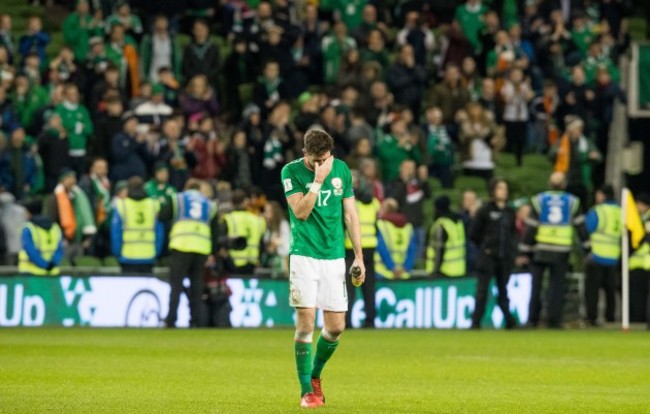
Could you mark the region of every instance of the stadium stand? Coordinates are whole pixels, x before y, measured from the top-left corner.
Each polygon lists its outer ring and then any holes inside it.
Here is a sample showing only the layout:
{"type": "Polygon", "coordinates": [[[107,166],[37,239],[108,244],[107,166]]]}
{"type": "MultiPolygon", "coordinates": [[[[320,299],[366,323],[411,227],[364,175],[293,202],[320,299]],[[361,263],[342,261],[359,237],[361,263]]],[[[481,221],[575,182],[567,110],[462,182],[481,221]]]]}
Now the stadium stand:
{"type": "MultiPolygon", "coordinates": [[[[570,177],[569,185],[588,208],[593,200],[593,190],[604,183],[614,103],[627,100],[619,85],[618,60],[630,48],[629,2],[572,1],[566,3],[549,0],[505,1],[458,0],[441,2],[401,1],[258,1],[192,2],[187,10],[182,2],[111,1],[36,2],[31,6],[12,0],[0,17],[0,180],[3,232],[2,263],[16,265],[22,217],[19,206],[42,199],[44,213],[63,226],[67,242],[65,264],[96,267],[116,265],[108,247],[112,201],[128,178],[136,174],[148,181],[148,194],[164,202],[192,176],[211,184],[222,211],[227,213],[232,191],[240,188],[251,194],[250,210],[260,215],[267,200],[286,205],[278,176],[283,165],[300,156],[302,134],[313,125],[323,125],[336,139],[336,155],[358,169],[367,158],[375,161],[377,171],[360,174],[365,185],[372,186],[378,198],[392,196],[401,160],[414,159],[419,179],[430,182],[433,196],[424,202],[424,229],[432,223],[433,198],[447,194],[458,207],[463,190],[472,189],[486,196],[486,180],[497,174],[508,178],[518,206],[545,187],[549,172],[563,168],[570,177]],[[579,118],[584,125],[580,140],[589,150],[565,166],[562,155],[566,123],[579,118]],[[79,184],[66,193],[71,202],[65,202],[59,180],[63,168],[75,170],[79,184]],[[96,159],[106,159],[108,169],[93,170],[96,159]],[[127,120],[137,119],[134,129],[126,130],[127,120]],[[62,212],[62,203],[73,208],[62,212]]],[[[280,275],[286,249],[264,250],[261,267],[280,275]]],[[[281,237],[279,224],[268,229],[267,241],[281,237]]],[[[283,222],[281,209],[273,209],[266,221],[283,222]]],[[[639,97],[642,106],[649,96],[645,87],[639,97]]]]}

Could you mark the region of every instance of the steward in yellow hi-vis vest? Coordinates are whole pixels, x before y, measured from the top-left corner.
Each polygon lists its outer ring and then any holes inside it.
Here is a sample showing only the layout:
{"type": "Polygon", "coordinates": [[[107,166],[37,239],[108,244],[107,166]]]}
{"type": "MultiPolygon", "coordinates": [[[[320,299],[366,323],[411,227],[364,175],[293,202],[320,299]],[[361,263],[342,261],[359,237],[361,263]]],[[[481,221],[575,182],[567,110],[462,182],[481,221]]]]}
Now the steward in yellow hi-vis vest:
{"type": "Polygon", "coordinates": [[[533,280],[529,310],[529,318],[528,325],[535,328],[538,324],[542,305],[542,290],[544,274],[547,268],[550,274],[548,299],[547,303],[548,325],[552,328],[561,328],[563,303],[565,292],[565,283],[568,266],[569,255],[572,250],[574,242],[574,235],[576,231],[584,249],[588,251],[590,244],[584,221],[584,216],[580,211],[580,202],[577,197],[565,191],[566,185],[566,175],[561,172],[555,172],[549,177],[549,191],[538,194],[530,200],[532,207],[530,215],[526,220],[526,228],[523,241],[519,247],[520,253],[529,255],[531,263],[530,268],[533,280]]]}
{"type": "Polygon", "coordinates": [[[593,326],[598,325],[597,319],[598,315],[598,300],[601,287],[605,292],[606,302],[605,317],[608,322],[614,322],[616,303],[616,281],[620,274],[621,243],[622,227],[622,215],[620,206],[616,203],[613,187],[607,184],[595,192],[596,204],[586,215],[585,224],[591,243],[591,252],[585,264],[585,300],[587,315],[587,323],[593,326]]]}
{"type": "Polygon", "coordinates": [[[429,234],[427,253],[426,270],[430,274],[438,276],[455,277],[466,276],[466,237],[465,228],[462,219],[458,216],[452,213],[450,209],[450,201],[448,197],[442,196],[435,200],[436,212],[436,219],[432,225],[429,234]]]}
{"type": "Polygon", "coordinates": [[[230,238],[242,237],[246,239],[246,248],[239,250],[230,250],[229,253],[235,268],[233,272],[249,276],[252,275],[260,260],[260,245],[266,229],[266,222],[264,218],[247,210],[250,199],[244,190],[234,190],[232,197],[234,211],[226,214],[222,217],[220,225],[221,227],[220,233],[225,234],[230,238]]]}
{"type": "MultiPolygon", "coordinates": [[[[362,323],[355,321],[353,326],[352,317],[357,288],[353,284],[349,271],[346,276],[346,284],[348,295],[349,310],[346,314],[346,326],[351,327],[361,326],[373,329],[376,316],[375,283],[375,255],[377,244],[377,222],[381,207],[379,200],[374,198],[371,186],[356,170],[352,170],[352,179],[356,206],[360,224],[362,253],[366,272],[365,282],[360,287],[363,299],[363,311],[365,318],[362,323]]],[[[345,247],[346,261],[346,268],[350,269],[355,259],[351,240],[346,233],[345,247]]]]}
{"type": "Polygon", "coordinates": [[[57,276],[60,272],[59,265],[63,257],[63,238],[61,228],[49,218],[38,214],[40,211],[40,205],[34,203],[27,206],[31,219],[23,226],[21,239],[22,247],[19,253],[19,272],[23,274],[29,274],[43,276],[57,276]]]}
{"type": "Polygon", "coordinates": [[[645,230],[645,238],[642,243],[632,254],[629,260],[630,278],[630,322],[646,322],[650,330],[650,288],[649,284],[650,280],[650,194],[642,193],[635,196],[636,205],[643,222],[645,230]]]}
{"type": "Polygon", "coordinates": [[[123,273],[141,273],[150,274],[154,264],[162,250],[164,237],[162,224],[158,220],[160,206],[158,201],[149,197],[144,190],[144,184],[142,179],[138,177],[132,177],[127,184],[127,197],[123,199],[116,198],[113,204],[111,224],[111,248],[113,255],[117,257],[123,273]]]}
{"type": "Polygon", "coordinates": [[[406,216],[398,212],[399,207],[397,201],[393,199],[386,199],[382,205],[382,212],[377,223],[377,247],[375,255],[375,274],[380,277],[387,279],[406,279],[410,278],[410,271],[412,271],[416,260],[418,244],[416,235],[411,224],[408,223],[406,216]]]}
{"type": "Polygon", "coordinates": [[[190,281],[189,297],[191,318],[190,323],[191,328],[202,326],[206,323],[203,313],[202,295],[204,288],[204,278],[208,256],[213,254],[219,248],[216,244],[219,234],[216,216],[216,206],[206,194],[212,191],[208,184],[196,179],[189,179],[185,185],[184,191],[175,195],[170,203],[162,209],[159,216],[161,221],[172,221],[169,246],[171,259],[169,274],[171,288],[170,292],[169,311],[165,321],[167,327],[175,327],[180,296],[183,289],[183,280],[187,277],[190,281]]]}

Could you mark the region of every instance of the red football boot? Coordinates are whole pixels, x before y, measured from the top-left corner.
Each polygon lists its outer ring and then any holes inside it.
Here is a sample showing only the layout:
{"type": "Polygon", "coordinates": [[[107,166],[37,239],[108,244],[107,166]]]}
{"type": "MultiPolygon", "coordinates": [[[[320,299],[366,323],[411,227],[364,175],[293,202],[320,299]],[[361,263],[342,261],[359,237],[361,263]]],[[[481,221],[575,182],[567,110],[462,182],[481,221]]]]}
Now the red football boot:
{"type": "Polygon", "coordinates": [[[300,405],[303,408],[317,408],[324,405],[324,402],[318,397],[313,393],[307,393],[302,397],[300,405]]]}
{"type": "Polygon", "coordinates": [[[321,379],[319,378],[312,378],[311,380],[311,384],[313,389],[313,393],[316,397],[320,398],[324,405],[325,402],[325,398],[321,387],[321,379]]]}

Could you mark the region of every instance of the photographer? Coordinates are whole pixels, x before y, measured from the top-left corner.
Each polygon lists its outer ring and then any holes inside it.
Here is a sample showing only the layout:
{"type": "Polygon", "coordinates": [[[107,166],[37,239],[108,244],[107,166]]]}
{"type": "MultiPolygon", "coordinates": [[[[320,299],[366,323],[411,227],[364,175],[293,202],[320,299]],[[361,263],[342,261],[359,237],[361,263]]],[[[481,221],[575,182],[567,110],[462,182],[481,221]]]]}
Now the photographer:
{"type": "Polygon", "coordinates": [[[230,313],[232,310],[229,299],[232,293],[226,282],[229,275],[236,272],[236,268],[230,255],[230,251],[240,251],[246,249],[247,245],[246,239],[243,237],[230,238],[226,235],[220,233],[218,237],[217,244],[219,248],[218,252],[214,254],[214,264],[205,268],[205,287],[203,300],[207,314],[206,317],[207,326],[211,327],[228,328],[232,326],[230,320],[230,313]]]}

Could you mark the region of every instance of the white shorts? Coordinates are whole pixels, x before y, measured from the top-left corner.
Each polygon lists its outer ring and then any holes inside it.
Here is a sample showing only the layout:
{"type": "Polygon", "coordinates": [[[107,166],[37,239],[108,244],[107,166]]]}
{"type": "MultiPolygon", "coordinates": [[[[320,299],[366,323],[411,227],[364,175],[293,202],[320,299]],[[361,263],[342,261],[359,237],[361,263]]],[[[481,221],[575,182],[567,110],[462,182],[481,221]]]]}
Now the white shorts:
{"type": "Polygon", "coordinates": [[[289,266],[290,274],[289,299],[291,307],[306,308],[318,308],[325,311],[344,312],[348,311],[348,303],[346,283],[346,267],[344,259],[325,260],[302,256],[291,255],[289,266]]]}

